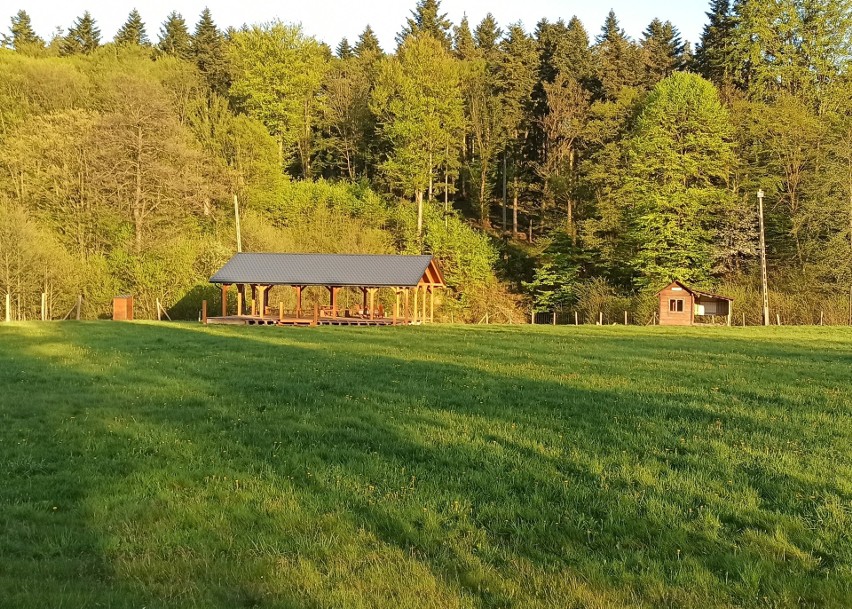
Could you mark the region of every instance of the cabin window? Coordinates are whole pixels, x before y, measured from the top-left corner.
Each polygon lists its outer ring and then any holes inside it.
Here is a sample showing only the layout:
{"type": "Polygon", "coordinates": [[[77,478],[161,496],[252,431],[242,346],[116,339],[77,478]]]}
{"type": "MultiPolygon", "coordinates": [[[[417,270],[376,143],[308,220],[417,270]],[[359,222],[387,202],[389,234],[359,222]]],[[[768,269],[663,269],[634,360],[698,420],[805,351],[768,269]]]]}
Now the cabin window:
{"type": "Polygon", "coordinates": [[[684,312],[684,299],[670,299],[669,304],[669,308],[670,312],[684,312]]]}

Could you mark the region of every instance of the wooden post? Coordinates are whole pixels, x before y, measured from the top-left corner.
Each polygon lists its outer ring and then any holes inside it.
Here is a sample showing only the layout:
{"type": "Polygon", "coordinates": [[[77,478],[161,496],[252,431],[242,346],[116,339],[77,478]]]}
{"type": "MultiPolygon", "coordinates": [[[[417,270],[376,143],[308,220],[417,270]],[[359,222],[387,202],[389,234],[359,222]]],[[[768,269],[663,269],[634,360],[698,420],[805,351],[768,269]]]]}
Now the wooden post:
{"type": "Polygon", "coordinates": [[[745,327],[746,327],[746,315],[744,312],[742,315],[742,326],[745,327]]]}
{"type": "Polygon", "coordinates": [[[557,325],[557,314],[555,310],[555,308],[552,314],[552,325],[555,326],[557,325]]]}
{"type": "Polygon", "coordinates": [[[426,294],[427,296],[427,288],[424,284],[423,289],[422,300],[421,323],[426,324],[426,317],[427,299],[426,294]]]}
{"type": "Polygon", "coordinates": [[[157,317],[158,321],[162,321],[161,306],[159,299],[158,297],[156,300],[157,317]]]}
{"type": "Polygon", "coordinates": [[[297,303],[296,308],[296,314],[297,318],[302,318],[302,286],[295,286],[297,303]]]}
{"type": "Polygon", "coordinates": [[[399,318],[400,310],[400,290],[397,288],[395,288],[395,301],[393,317],[393,325],[397,325],[397,319],[399,318]]]}
{"type": "Polygon", "coordinates": [[[311,325],[313,326],[317,326],[319,321],[319,303],[315,301],[314,306],[314,311],[312,323],[311,325]]]}
{"type": "Polygon", "coordinates": [[[624,325],[627,326],[628,324],[628,311],[625,311],[624,314],[624,325]]]}
{"type": "Polygon", "coordinates": [[[368,308],[368,288],[364,287],[361,288],[362,292],[362,308],[361,306],[362,311],[366,311],[368,308]]]}
{"type": "Polygon", "coordinates": [[[284,311],[283,302],[279,302],[279,321],[283,322],[284,320],[284,311]]]}
{"type": "Polygon", "coordinates": [[[725,317],[727,317],[726,322],[728,327],[730,327],[732,324],[732,313],[730,313],[725,317]]]}
{"type": "Polygon", "coordinates": [[[575,326],[578,326],[578,313],[575,309],[574,316],[575,326]]]}
{"type": "Polygon", "coordinates": [[[237,295],[237,316],[242,316],[244,307],[243,304],[243,290],[239,288],[237,295]]]}
{"type": "Polygon", "coordinates": [[[372,320],[374,319],[374,309],[375,291],[375,287],[368,290],[369,296],[369,319],[372,320]]]}
{"type": "Polygon", "coordinates": [[[76,320],[80,322],[81,316],[82,302],[83,298],[82,294],[81,293],[78,297],[76,313],[76,320]]]}
{"type": "Polygon", "coordinates": [[[603,314],[601,310],[599,313],[599,325],[603,326],[603,314]]]}
{"type": "Polygon", "coordinates": [[[776,317],[777,325],[780,326],[781,324],[781,322],[780,313],[776,313],[776,317]]]}
{"type": "Polygon", "coordinates": [[[338,315],[337,295],[339,288],[335,287],[331,287],[331,297],[332,317],[337,317],[338,315]]]}
{"type": "Polygon", "coordinates": [[[252,298],[251,303],[251,316],[256,318],[257,314],[257,303],[255,299],[256,298],[252,298]]]}
{"type": "Polygon", "coordinates": [[[8,324],[11,320],[11,294],[7,292],[5,300],[5,320],[8,324]]]}
{"type": "Polygon", "coordinates": [[[434,306],[435,290],[434,286],[429,288],[430,298],[430,316],[429,314],[430,323],[434,323],[434,306]]]}
{"type": "Polygon", "coordinates": [[[228,290],[230,286],[227,284],[223,284],[221,289],[222,291],[222,317],[227,317],[228,311],[228,290]]]}
{"type": "Polygon", "coordinates": [[[404,319],[406,324],[410,324],[410,288],[406,287],[404,295],[404,319]]]}
{"type": "Polygon", "coordinates": [[[531,321],[530,320],[531,325],[535,325],[536,321],[535,317],[536,313],[534,307],[531,311],[530,317],[531,321]]]}
{"type": "Polygon", "coordinates": [[[820,318],[819,325],[822,326],[824,325],[824,313],[821,309],[820,314],[820,318]]]}
{"type": "Polygon", "coordinates": [[[206,325],[207,323],[207,300],[203,300],[202,303],[202,323],[206,325]]]}
{"type": "Polygon", "coordinates": [[[418,286],[414,288],[413,312],[411,323],[417,323],[418,316],[419,304],[418,300],[420,288],[418,286]]]}

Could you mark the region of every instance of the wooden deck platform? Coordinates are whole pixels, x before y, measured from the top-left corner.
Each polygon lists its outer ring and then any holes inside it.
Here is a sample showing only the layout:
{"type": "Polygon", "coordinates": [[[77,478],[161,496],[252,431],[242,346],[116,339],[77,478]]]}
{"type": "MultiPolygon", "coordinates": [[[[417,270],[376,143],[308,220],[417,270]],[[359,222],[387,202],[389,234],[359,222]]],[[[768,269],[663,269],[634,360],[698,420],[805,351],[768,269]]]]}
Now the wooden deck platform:
{"type": "MultiPolygon", "coordinates": [[[[257,317],[251,316],[239,316],[235,315],[224,317],[207,317],[207,324],[220,325],[280,326],[314,326],[314,318],[285,316],[282,320],[276,316],[257,317]]],[[[320,317],[315,325],[324,326],[384,326],[393,325],[393,320],[389,318],[374,319],[347,317],[320,317]]],[[[397,320],[397,325],[405,325],[404,320],[397,320]]]]}

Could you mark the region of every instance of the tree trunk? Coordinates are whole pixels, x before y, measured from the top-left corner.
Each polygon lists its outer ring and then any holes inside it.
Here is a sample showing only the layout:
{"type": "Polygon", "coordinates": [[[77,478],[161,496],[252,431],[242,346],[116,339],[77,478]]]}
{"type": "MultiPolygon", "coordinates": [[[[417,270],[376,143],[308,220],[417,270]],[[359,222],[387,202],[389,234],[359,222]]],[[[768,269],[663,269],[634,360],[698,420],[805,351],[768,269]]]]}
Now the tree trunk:
{"type": "Polygon", "coordinates": [[[513,178],[513,226],[512,230],[513,238],[517,239],[518,235],[518,191],[517,178],[513,178]]]}
{"type": "Polygon", "coordinates": [[[490,226],[489,202],[486,194],[487,188],[487,170],[484,163],[481,163],[480,174],[479,195],[479,199],[481,223],[483,230],[488,230],[490,226]]]}

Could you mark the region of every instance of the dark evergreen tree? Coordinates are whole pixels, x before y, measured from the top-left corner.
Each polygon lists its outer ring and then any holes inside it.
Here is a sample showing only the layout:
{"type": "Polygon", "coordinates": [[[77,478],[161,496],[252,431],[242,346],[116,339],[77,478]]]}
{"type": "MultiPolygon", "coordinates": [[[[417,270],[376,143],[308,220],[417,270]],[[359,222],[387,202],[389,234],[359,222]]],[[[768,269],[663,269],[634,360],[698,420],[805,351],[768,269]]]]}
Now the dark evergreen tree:
{"type": "Polygon", "coordinates": [[[65,56],[76,54],[90,54],[100,46],[100,31],[97,27],[95,21],[89,12],[85,11],[83,15],[77,19],[64,38],[60,47],[60,53],[65,56]]]}
{"type": "Polygon", "coordinates": [[[160,30],[159,41],[157,47],[161,53],[182,59],[187,60],[191,58],[193,54],[192,49],[192,38],[189,33],[185,20],[179,13],[172,11],[168,16],[160,30]]]}
{"type": "Polygon", "coordinates": [[[368,55],[383,55],[384,53],[381,47],[378,39],[370,25],[367,25],[354,46],[354,53],[356,57],[363,58],[368,55]]]}
{"type": "Polygon", "coordinates": [[[200,71],[204,77],[211,91],[215,93],[224,94],[228,88],[228,77],[227,66],[224,49],[224,39],[214,22],[209,8],[204,8],[192,38],[192,54],[200,71]]]}
{"type": "Polygon", "coordinates": [[[471,30],[469,25],[469,21],[466,15],[464,15],[459,25],[454,28],[454,51],[456,56],[462,60],[473,59],[477,54],[476,44],[471,30]]]}
{"type": "Polygon", "coordinates": [[[477,48],[481,50],[486,57],[493,56],[498,50],[500,40],[502,36],[502,32],[492,14],[488,13],[476,28],[474,32],[474,37],[477,48]]]}
{"type": "Polygon", "coordinates": [[[730,0],[712,0],[709,13],[707,11],[708,22],[705,26],[699,43],[696,49],[694,64],[697,72],[717,85],[722,85],[730,79],[734,68],[734,42],[733,37],[734,21],[731,14],[730,0]]]}
{"type": "Polygon", "coordinates": [[[440,0],[418,0],[415,10],[411,11],[411,16],[407,20],[407,24],[397,36],[396,41],[400,46],[409,35],[423,33],[427,33],[435,38],[448,50],[452,49],[451,23],[446,14],[440,12],[440,0]]]}
{"type": "Polygon", "coordinates": [[[354,56],[353,50],[347,38],[345,37],[341,39],[341,40],[336,49],[335,53],[338,58],[345,60],[350,58],[354,56]]]}
{"type": "Polygon", "coordinates": [[[600,94],[607,99],[615,99],[622,87],[638,86],[642,80],[642,67],[637,47],[627,36],[619,24],[615,13],[611,9],[602,28],[601,33],[596,39],[595,54],[596,61],[595,66],[600,86],[600,94]]]}
{"type": "Polygon", "coordinates": [[[150,42],[147,35],[144,23],[137,9],[134,8],[130,13],[127,20],[118,31],[113,41],[118,45],[129,45],[148,46],[150,42]]]}
{"type": "Polygon", "coordinates": [[[30,17],[27,12],[23,10],[19,10],[16,15],[11,18],[10,36],[4,36],[4,45],[19,51],[36,48],[44,48],[44,42],[35,32],[32,26],[30,17]]]}
{"type": "Polygon", "coordinates": [[[684,45],[677,29],[668,20],[664,23],[655,18],[644,31],[640,44],[642,51],[642,59],[645,71],[645,85],[652,88],[656,83],[682,68],[683,64],[684,45]]]}

